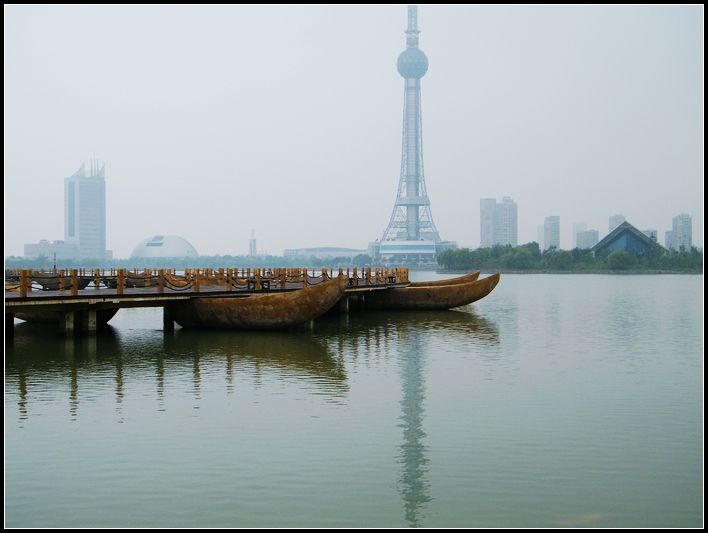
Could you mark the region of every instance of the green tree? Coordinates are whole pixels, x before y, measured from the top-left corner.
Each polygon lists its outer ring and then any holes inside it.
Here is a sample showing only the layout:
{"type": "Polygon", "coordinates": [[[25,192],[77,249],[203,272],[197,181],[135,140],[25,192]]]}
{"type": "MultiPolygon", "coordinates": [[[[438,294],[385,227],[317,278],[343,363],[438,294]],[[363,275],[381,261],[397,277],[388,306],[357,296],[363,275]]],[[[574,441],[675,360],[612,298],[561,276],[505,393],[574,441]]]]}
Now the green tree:
{"type": "Polygon", "coordinates": [[[634,264],[635,260],[634,256],[627,252],[623,250],[617,250],[610,253],[607,258],[607,263],[609,268],[613,270],[624,270],[630,268],[634,264]]]}

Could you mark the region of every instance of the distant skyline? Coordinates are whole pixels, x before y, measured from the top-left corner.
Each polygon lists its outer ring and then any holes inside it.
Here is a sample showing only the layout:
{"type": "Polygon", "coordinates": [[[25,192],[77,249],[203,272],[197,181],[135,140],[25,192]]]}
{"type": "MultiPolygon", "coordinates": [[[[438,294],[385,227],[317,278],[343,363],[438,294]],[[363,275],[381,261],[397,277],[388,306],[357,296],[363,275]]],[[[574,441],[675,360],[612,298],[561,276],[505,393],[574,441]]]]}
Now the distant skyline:
{"type": "MultiPolygon", "coordinates": [[[[258,236],[258,247],[279,256],[285,248],[328,246],[363,248],[386,228],[398,183],[401,156],[402,82],[395,62],[405,43],[406,6],[5,6],[5,255],[23,255],[23,243],[63,239],[64,179],[92,157],[106,162],[107,246],[116,257],[127,257],[139,242],[155,234],[176,234],[188,240],[203,254],[246,255],[252,228],[258,236]]],[[[663,236],[679,213],[692,216],[692,244],[703,247],[703,6],[436,6],[418,5],[420,43],[431,63],[421,86],[426,183],[437,228],[444,237],[472,248],[480,245],[480,199],[511,196],[518,205],[518,244],[537,240],[537,228],[549,214],[561,216],[561,248],[573,247],[572,224],[583,223],[605,235],[609,217],[620,212],[637,229],[654,228],[663,236]]]]}

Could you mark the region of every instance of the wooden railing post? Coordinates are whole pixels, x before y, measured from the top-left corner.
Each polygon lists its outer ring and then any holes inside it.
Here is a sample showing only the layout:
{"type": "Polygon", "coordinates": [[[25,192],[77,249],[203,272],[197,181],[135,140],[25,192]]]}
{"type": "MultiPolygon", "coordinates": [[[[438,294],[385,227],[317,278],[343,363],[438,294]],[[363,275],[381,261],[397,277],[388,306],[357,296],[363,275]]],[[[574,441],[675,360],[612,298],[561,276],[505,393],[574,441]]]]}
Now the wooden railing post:
{"type": "Polygon", "coordinates": [[[227,268],[227,277],[226,281],[227,287],[227,291],[231,292],[233,289],[233,269],[229,268],[228,270],[227,268]]]}
{"type": "Polygon", "coordinates": [[[256,267],[255,272],[255,287],[254,285],[255,290],[260,290],[261,288],[261,269],[256,267]]]}
{"type": "Polygon", "coordinates": [[[20,272],[20,295],[22,298],[26,298],[27,296],[28,289],[27,284],[28,286],[27,279],[27,270],[23,269],[20,272]]]}
{"type": "Polygon", "coordinates": [[[308,288],[308,275],[307,268],[303,268],[302,272],[303,280],[303,288],[308,288]]]}
{"type": "Polygon", "coordinates": [[[125,287],[126,269],[118,269],[116,274],[117,280],[116,290],[118,295],[123,295],[125,287]]]}
{"type": "Polygon", "coordinates": [[[99,291],[100,283],[100,270],[98,269],[94,269],[94,288],[99,291]]]}
{"type": "Polygon", "coordinates": [[[164,269],[159,269],[158,272],[158,293],[160,294],[164,294],[165,276],[164,269]]]}
{"type": "Polygon", "coordinates": [[[77,296],[78,294],[78,273],[76,269],[72,269],[71,272],[71,295],[73,296],[77,296]]]}
{"type": "Polygon", "coordinates": [[[194,274],[194,288],[195,292],[200,292],[200,270],[198,269],[197,268],[194,274]]]}

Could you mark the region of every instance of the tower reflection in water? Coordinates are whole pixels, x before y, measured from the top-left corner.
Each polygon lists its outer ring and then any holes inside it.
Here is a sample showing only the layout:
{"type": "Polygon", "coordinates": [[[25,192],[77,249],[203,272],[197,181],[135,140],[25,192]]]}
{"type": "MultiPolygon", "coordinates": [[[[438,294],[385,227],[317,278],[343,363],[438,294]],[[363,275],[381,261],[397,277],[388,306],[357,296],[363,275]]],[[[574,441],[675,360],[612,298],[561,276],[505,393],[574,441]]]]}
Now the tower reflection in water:
{"type": "Polygon", "coordinates": [[[328,400],[344,404],[349,390],[346,369],[362,357],[370,365],[389,354],[395,354],[400,374],[401,390],[399,426],[402,430],[402,441],[395,454],[400,467],[398,487],[403,503],[405,520],[411,526],[421,526],[425,505],[433,499],[427,477],[429,460],[424,427],[427,356],[434,352],[436,339],[443,335],[447,341],[459,341],[470,347],[482,348],[488,356],[499,343],[499,333],[495,324],[469,310],[425,312],[375,312],[325,317],[316,321],[314,329],[285,332],[249,332],[181,330],[168,334],[153,330],[132,330],[124,333],[111,328],[94,338],[59,339],[48,334],[42,325],[18,324],[14,342],[6,347],[6,387],[16,382],[18,414],[22,421],[31,416],[31,400],[34,387],[63,389],[69,381],[69,412],[72,419],[78,417],[82,383],[90,382],[93,389],[106,385],[106,377],[111,376],[116,412],[120,412],[125,393],[125,381],[154,380],[159,408],[163,408],[164,396],[172,375],[189,375],[195,402],[201,398],[202,375],[223,374],[226,391],[231,394],[238,385],[238,372],[254,375],[257,386],[265,374],[275,379],[293,379],[307,384],[328,400]]]}
{"type": "Polygon", "coordinates": [[[421,525],[425,505],[432,500],[430,484],[427,478],[429,460],[424,425],[426,390],[426,358],[435,351],[435,344],[442,334],[447,342],[458,341],[470,349],[479,348],[484,357],[491,357],[499,343],[499,332],[495,323],[476,314],[469,307],[462,310],[405,312],[368,312],[364,314],[352,314],[341,331],[348,333],[340,338],[369,354],[372,347],[382,347],[384,352],[388,352],[387,347],[394,346],[400,373],[401,390],[399,426],[402,430],[402,440],[396,454],[400,469],[398,487],[403,503],[404,517],[409,526],[416,527],[421,525]]]}

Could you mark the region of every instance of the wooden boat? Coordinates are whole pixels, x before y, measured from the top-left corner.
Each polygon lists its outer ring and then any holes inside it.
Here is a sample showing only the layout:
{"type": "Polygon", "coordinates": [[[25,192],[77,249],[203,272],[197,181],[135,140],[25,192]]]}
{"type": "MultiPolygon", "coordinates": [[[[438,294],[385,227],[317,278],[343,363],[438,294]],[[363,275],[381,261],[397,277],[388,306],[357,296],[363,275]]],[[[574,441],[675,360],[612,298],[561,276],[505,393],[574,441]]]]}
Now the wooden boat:
{"type": "MultiPolygon", "coordinates": [[[[125,288],[144,288],[149,286],[153,287],[157,287],[157,277],[154,276],[146,279],[144,274],[136,274],[128,272],[125,279],[125,288]]],[[[115,289],[117,288],[117,277],[112,277],[104,280],[104,282],[108,288],[115,289]]]]}
{"type": "MultiPolygon", "coordinates": [[[[14,313],[15,317],[30,323],[58,324],[63,315],[64,314],[56,311],[19,311],[14,313]]],[[[109,309],[100,309],[96,311],[96,325],[101,326],[106,325],[111,318],[118,312],[118,308],[111,308],[109,309]]]]}
{"type": "Polygon", "coordinates": [[[280,329],[305,323],[323,314],[335,305],[343,295],[348,280],[343,276],[318,284],[306,289],[268,294],[256,294],[243,297],[206,297],[194,298],[186,302],[171,304],[169,310],[177,323],[184,328],[274,329],[280,329]]]}
{"type": "MultiPolygon", "coordinates": [[[[31,277],[33,281],[41,285],[43,290],[59,290],[60,287],[59,276],[55,275],[49,275],[35,274],[31,277]]],[[[85,289],[89,284],[93,282],[93,277],[82,276],[77,278],[78,288],[80,290],[85,289]]],[[[71,289],[71,276],[65,275],[63,279],[63,287],[66,291],[71,289]]]]}
{"type": "Polygon", "coordinates": [[[453,285],[465,283],[477,280],[480,274],[480,271],[476,271],[462,276],[449,279],[433,281],[421,282],[413,282],[408,286],[413,287],[440,286],[449,285],[453,285]]]}
{"type": "Polygon", "coordinates": [[[364,298],[364,309],[370,309],[433,310],[446,309],[467,305],[486,296],[495,288],[499,281],[501,275],[497,273],[483,279],[464,283],[449,285],[395,288],[367,293],[364,298]]]}
{"type": "MultiPolygon", "coordinates": [[[[32,282],[40,285],[44,291],[55,290],[59,290],[60,284],[58,275],[54,274],[34,273],[31,277],[32,282]]],[[[15,291],[15,289],[10,287],[16,287],[18,291],[19,289],[20,280],[18,276],[6,277],[5,285],[7,290],[15,291]]],[[[78,277],[77,280],[79,289],[84,289],[93,281],[93,277],[78,277]]],[[[64,289],[71,289],[71,276],[65,275],[63,280],[64,282],[64,289]]]]}

